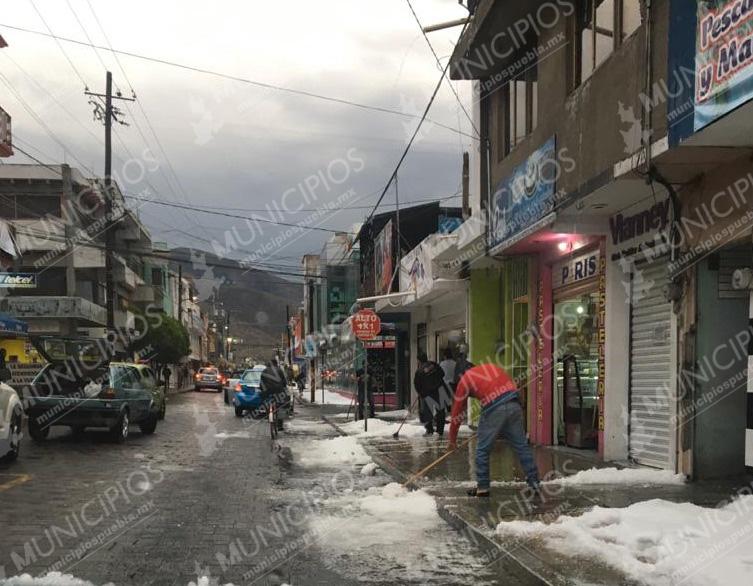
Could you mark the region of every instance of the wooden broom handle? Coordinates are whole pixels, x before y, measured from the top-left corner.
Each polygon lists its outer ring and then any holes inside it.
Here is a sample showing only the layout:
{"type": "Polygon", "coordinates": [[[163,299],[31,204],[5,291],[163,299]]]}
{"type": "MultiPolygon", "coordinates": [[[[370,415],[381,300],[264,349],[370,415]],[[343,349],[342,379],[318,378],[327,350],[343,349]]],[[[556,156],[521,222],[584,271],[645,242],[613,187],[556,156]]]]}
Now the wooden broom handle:
{"type": "Polygon", "coordinates": [[[449,451],[444,454],[421,470],[412,475],[408,480],[403,483],[403,486],[409,486],[417,479],[421,477],[440,463],[442,462],[459,449],[466,446],[472,440],[477,436],[476,432],[458,444],[455,450],[449,451]]]}

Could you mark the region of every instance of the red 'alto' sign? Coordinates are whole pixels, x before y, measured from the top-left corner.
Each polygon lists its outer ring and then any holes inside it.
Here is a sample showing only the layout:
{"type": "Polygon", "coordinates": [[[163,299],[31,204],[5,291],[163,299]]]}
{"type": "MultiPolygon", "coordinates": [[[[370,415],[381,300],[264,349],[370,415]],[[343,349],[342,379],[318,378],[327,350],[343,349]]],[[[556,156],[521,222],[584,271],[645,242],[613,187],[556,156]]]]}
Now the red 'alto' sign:
{"type": "Polygon", "coordinates": [[[378,315],[373,310],[367,309],[358,311],[352,318],[351,326],[356,337],[360,340],[370,340],[378,336],[381,331],[381,321],[378,315]]]}

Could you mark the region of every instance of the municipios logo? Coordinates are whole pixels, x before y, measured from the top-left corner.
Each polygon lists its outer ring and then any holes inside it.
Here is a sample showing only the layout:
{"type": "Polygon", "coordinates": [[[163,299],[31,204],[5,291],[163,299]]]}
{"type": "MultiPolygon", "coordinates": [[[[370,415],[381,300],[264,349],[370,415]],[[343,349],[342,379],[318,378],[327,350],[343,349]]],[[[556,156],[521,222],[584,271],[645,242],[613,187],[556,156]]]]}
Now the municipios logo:
{"type": "MultiPolygon", "coordinates": [[[[413,98],[409,98],[404,94],[400,94],[400,111],[412,117],[402,121],[404,136],[406,143],[410,140],[414,133],[419,119],[423,113],[418,107],[413,98]]],[[[416,143],[422,140],[431,132],[434,127],[434,123],[426,119],[423,123],[413,143],[416,143]]]]}
{"type": "Polygon", "coordinates": [[[640,119],[638,119],[632,106],[627,106],[621,101],[618,102],[618,115],[623,126],[627,126],[626,130],[620,130],[623,140],[625,154],[631,155],[644,145],[650,143],[653,131],[643,129],[640,119]]]}

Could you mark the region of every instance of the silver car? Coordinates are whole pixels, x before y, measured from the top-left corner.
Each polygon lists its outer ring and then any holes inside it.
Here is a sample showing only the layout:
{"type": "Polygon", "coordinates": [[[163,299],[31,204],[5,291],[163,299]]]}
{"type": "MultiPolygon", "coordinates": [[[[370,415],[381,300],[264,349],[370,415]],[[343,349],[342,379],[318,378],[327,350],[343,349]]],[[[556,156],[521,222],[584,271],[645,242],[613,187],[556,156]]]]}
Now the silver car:
{"type": "Polygon", "coordinates": [[[204,367],[199,370],[195,377],[195,391],[199,391],[204,388],[210,388],[215,390],[215,392],[222,392],[224,380],[218,369],[214,367],[204,367]]]}

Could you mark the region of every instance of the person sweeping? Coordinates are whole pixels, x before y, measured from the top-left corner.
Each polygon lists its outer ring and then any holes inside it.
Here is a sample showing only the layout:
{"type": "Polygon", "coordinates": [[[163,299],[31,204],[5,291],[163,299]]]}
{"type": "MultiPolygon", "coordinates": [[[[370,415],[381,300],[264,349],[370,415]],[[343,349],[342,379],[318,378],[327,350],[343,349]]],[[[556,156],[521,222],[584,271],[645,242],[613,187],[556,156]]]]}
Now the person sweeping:
{"type": "Polygon", "coordinates": [[[518,458],[525,473],[528,485],[538,494],[540,490],[539,472],[535,463],[532,448],[528,443],[523,424],[523,416],[517,385],[505,370],[493,364],[488,363],[472,367],[465,372],[458,383],[452,407],[448,451],[457,450],[457,434],[466,409],[467,397],[473,397],[480,401],[482,409],[477,432],[478,436],[476,458],[477,487],[468,491],[468,496],[479,497],[488,497],[490,493],[490,454],[497,436],[501,436],[509,441],[518,458]]]}

